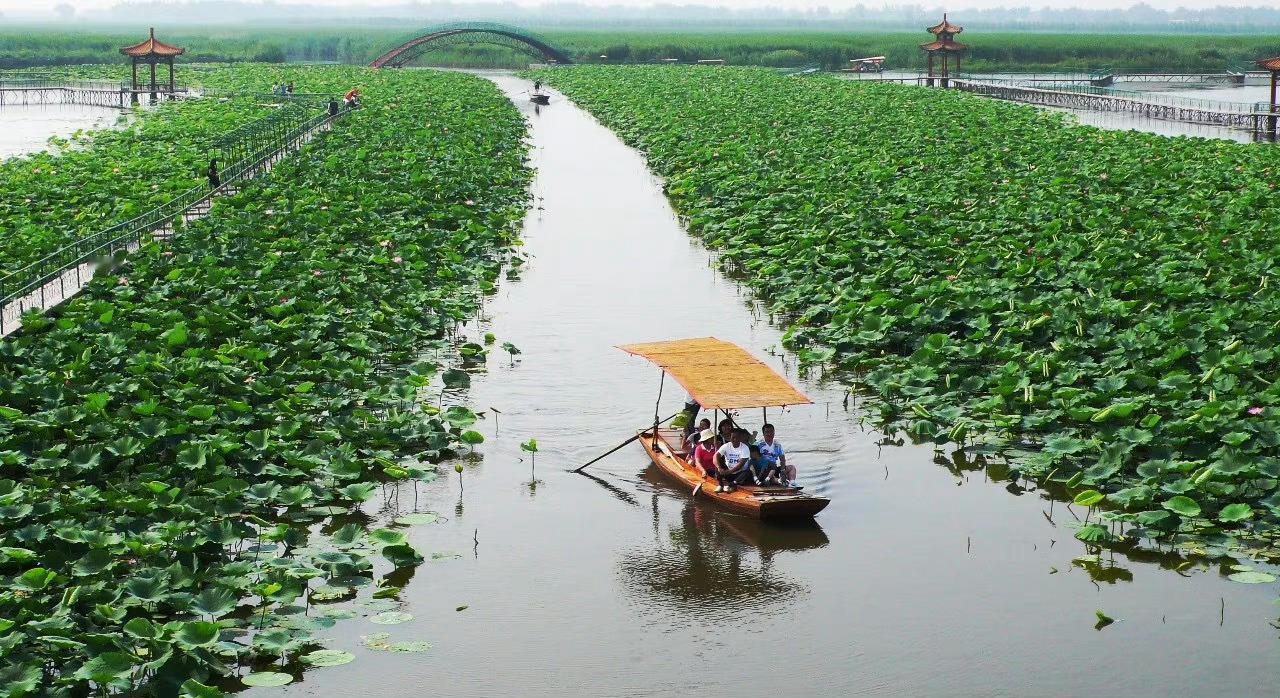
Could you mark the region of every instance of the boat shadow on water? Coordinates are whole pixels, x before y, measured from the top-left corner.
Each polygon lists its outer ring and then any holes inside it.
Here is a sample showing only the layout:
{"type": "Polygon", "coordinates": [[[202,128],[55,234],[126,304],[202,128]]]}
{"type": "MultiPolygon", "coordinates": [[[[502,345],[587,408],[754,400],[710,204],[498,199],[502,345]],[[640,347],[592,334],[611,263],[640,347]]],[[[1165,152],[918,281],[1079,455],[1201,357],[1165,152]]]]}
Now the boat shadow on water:
{"type": "Polygon", "coordinates": [[[623,587],[638,595],[637,603],[644,606],[655,604],[680,610],[704,609],[709,599],[720,599],[737,607],[762,610],[790,603],[809,592],[808,586],[775,569],[774,560],[776,555],[820,549],[830,543],[823,529],[814,521],[779,523],[762,521],[729,513],[706,501],[689,499],[688,494],[672,484],[656,466],[651,464],[638,475],[650,491],[648,506],[652,516],[653,540],[638,545],[623,554],[618,571],[623,587]],[[670,503],[679,503],[679,512],[672,516],[670,503]]]}

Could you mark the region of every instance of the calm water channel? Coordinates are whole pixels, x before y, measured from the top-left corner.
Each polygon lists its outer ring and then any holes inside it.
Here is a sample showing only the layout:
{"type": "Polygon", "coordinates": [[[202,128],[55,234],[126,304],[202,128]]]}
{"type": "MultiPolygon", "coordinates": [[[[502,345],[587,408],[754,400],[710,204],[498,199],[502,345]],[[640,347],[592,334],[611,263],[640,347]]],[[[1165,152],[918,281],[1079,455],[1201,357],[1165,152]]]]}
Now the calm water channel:
{"type": "Polygon", "coordinates": [[[122,113],[117,109],[76,105],[6,105],[0,108],[0,160],[19,155],[46,149],[50,137],[68,138],[78,130],[100,128],[111,125],[122,113]]]}
{"type": "MultiPolygon", "coordinates": [[[[395,697],[428,693],[455,696],[823,696],[869,694],[974,696],[1272,694],[1278,652],[1276,587],[1232,584],[1215,567],[1173,571],[1178,562],[1149,553],[1115,554],[1089,570],[1071,561],[1087,551],[1072,538],[1071,513],[1041,497],[926,447],[881,447],[842,406],[843,389],[807,377],[796,380],[819,404],[771,416],[808,487],[833,499],[814,527],[778,527],[730,516],[695,502],[657,475],[640,447],[632,445],[590,469],[591,477],[564,472],[613,446],[652,418],[659,380],[655,369],[612,348],[624,342],[709,335],[737,342],[766,359],[780,336],[736,286],[713,270],[708,253],[685,233],[640,156],[560,95],[540,110],[527,103],[528,83],[510,76],[491,76],[528,116],[537,178],[524,237],[530,262],[519,281],[504,281],[476,335],[489,330],[523,350],[514,365],[497,349],[467,395],[468,404],[485,411],[483,461],[467,467],[462,495],[454,472],[419,490],[419,508],[441,513],[447,522],[407,529],[414,545],[424,552],[455,552],[461,557],[426,562],[414,572],[402,605],[415,619],[393,627],[346,620],[331,632],[331,645],[358,655],[349,667],[311,671],[295,685],[245,694],[395,697]],[[359,636],[386,631],[396,640],[428,640],[435,646],[423,655],[364,650],[359,636]],[[536,473],[518,445],[531,437],[539,441],[536,473]],[[1119,620],[1102,631],[1094,630],[1096,608],[1119,620]]],[[[668,384],[660,411],[675,412],[684,396],[668,384]]],[[[770,363],[794,376],[791,359],[773,355],[770,363]]],[[[414,507],[408,491],[400,496],[400,512],[414,507]]]]}

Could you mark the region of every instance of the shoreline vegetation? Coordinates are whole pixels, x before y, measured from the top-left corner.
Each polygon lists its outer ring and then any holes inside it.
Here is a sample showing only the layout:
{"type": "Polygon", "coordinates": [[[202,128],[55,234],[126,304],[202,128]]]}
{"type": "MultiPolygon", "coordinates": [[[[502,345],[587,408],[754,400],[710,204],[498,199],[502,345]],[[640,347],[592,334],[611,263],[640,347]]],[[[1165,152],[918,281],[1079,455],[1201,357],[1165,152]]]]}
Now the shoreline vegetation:
{"type": "Polygon", "coordinates": [[[794,80],[760,69],[601,68],[585,66],[535,72],[644,153],[688,227],[788,325],[784,341],[805,362],[854,374],[878,397],[867,408],[885,434],[1009,456],[1024,477],[1063,488],[1094,517],[1075,536],[1095,545],[1127,535],[1280,558],[1280,385],[1268,377],[1280,338],[1275,319],[1280,300],[1269,281],[1279,251],[1271,231],[1280,212],[1275,195],[1273,150],[1244,144],[1072,126],[1060,115],[954,92],[826,79],[794,80]]]}
{"type": "MultiPolygon", "coordinates": [[[[597,62],[605,54],[609,63],[644,63],[672,57],[686,61],[717,58],[732,64],[777,67],[817,65],[830,70],[848,67],[848,60],[885,54],[890,69],[923,69],[925,60],[917,45],[929,37],[922,31],[815,30],[786,28],[670,31],[613,29],[589,30],[531,25],[526,28],[543,36],[583,62],[597,62]]],[[[1119,72],[1220,72],[1280,54],[1280,40],[1274,34],[1098,33],[1015,32],[970,26],[963,37],[970,48],[965,57],[965,68],[980,72],[1017,71],[1082,71],[1108,69],[1119,72]]],[[[362,65],[410,37],[403,28],[389,29],[357,26],[255,29],[175,26],[165,30],[166,40],[188,48],[188,62],[332,62],[362,65]]],[[[94,63],[119,63],[118,47],[135,42],[138,37],[114,27],[76,31],[35,27],[0,31],[0,70],[94,63]]],[[[431,64],[452,67],[525,68],[531,58],[499,45],[442,48],[430,54],[431,64]]]]}
{"type": "MultiPolygon", "coordinates": [[[[373,623],[402,621],[397,596],[425,555],[408,544],[406,527],[435,521],[424,511],[375,526],[359,506],[384,491],[432,480],[438,464],[478,442],[470,409],[433,406],[442,387],[465,388],[468,374],[452,367],[487,350],[458,338],[455,327],[471,318],[514,254],[529,195],[522,116],[492,84],[475,76],[429,71],[383,72],[338,67],[290,69],[285,76],[303,90],[339,94],[358,82],[365,105],[261,179],[252,180],[167,244],[148,244],[47,315],[27,313],[22,330],[0,343],[0,659],[0,696],[130,693],[211,697],[249,685],[283,685],[304,666],[336,666],[355,656],[323,645],[327,627],[380,610],[373,623]]],[[[279,67],[245,66],[206,77],[227,89],[279,80],[279,67]]],[[[401,636],[370,648],[399,652],[424,651],[428,643],[401,636]]]]}

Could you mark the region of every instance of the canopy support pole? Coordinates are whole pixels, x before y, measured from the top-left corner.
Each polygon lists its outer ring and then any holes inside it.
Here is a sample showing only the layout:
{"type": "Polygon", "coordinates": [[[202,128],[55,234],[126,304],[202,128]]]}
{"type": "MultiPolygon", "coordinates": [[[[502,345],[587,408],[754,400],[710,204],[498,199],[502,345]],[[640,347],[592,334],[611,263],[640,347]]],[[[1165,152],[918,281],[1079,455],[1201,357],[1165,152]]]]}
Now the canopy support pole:
{"type": "Polygon", "coordinates": [[[652,447],[654,451],[658,451],[658,446],[659,436],[658,431],[660,419],[659,412],[663,390],[665,383],[666,370],[661,371],[660,383],[657,400],[655,404],[654,422],[652,434],[652,447]]]}

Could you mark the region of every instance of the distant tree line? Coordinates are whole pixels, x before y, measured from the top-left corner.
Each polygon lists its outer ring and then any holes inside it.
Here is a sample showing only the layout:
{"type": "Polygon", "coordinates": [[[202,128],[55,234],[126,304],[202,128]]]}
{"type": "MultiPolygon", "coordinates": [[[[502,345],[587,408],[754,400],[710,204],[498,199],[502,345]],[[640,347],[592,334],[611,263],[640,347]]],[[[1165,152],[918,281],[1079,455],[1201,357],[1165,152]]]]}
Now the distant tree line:
{"type": "MultiPolygon", "coordinates": [[[[915,68],[924,65],[918,44],[929,37],[921,31],[818,31],[793,29],[701,31],[660,31],[635,28],[590,31],[544,27],[539,33],[583,62],[650,62],[673,58],[683,61],[714,58],[741,65],[847,67],[849,59],[885,54],[890,68],[915,68]]],[[[972,47],[964,61],[973,70],[1051,70],[1109,68],[1119,71],[1177,71],[1212,72],[1251,64],[1255,59],[1280,55],[1280,35],[1173,35],[1169,34],[992,32],[969,28],[960,38],[972,47]]],[[[188,47],[187,62],[330,62],[363,64],[414,34],[401,28],[347,27],[281,28],[216,27],[159,29],[162,40],[188,47]]],[[[115,26],[72,31],[43,28],[11,29],[0,32],[0,68],[25,68],[56,65],[122,62],[117,48],[141,40],[141,31],[126,32],[115,26]]],[[[451,46],[426,55],[423,62],[436,65],[486,67],[523,67],[531,57],[501,46],[451,46]]]]}

